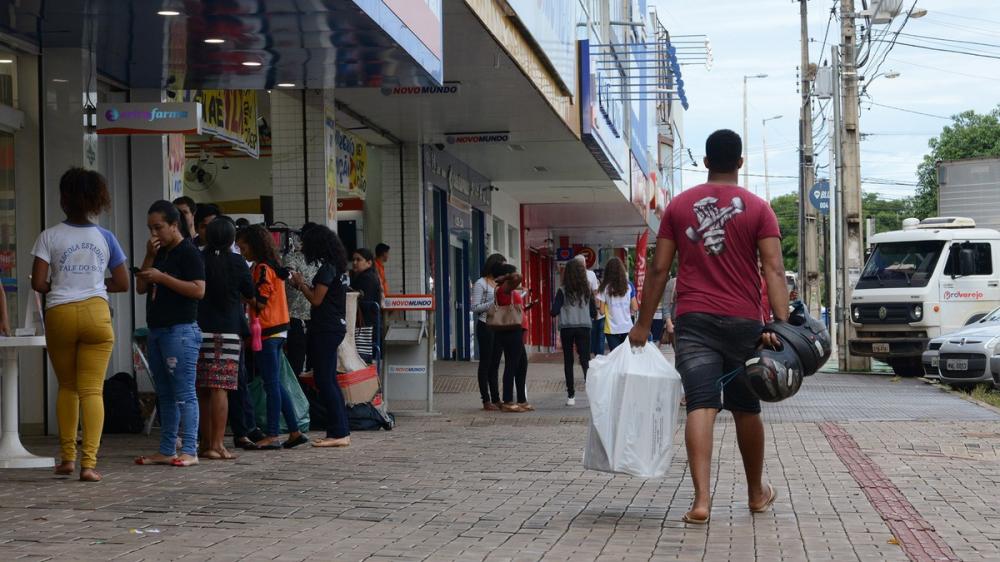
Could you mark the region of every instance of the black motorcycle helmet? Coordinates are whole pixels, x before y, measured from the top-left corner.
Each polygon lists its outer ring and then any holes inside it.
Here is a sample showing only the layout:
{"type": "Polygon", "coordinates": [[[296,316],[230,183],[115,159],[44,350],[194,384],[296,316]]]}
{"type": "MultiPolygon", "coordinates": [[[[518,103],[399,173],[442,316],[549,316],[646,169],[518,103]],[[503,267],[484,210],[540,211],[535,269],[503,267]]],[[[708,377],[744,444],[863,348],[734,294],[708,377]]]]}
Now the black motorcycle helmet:
{"type": "Polygon", "coordinates": [[[787,322],[776,321],[767,325],[763,331],[778,334],[780,342],[779,349],[762,349],[746,362],[746,374],[749,385],[760,400],[771,402],[776,402],[791,397],[799,390],[804,376],[812,375],[824,365],[831,355],[832,347],[829,333],[823,324],[810,316],[801,302],[797,300],[793,305],[793,310],[787,322]]]}

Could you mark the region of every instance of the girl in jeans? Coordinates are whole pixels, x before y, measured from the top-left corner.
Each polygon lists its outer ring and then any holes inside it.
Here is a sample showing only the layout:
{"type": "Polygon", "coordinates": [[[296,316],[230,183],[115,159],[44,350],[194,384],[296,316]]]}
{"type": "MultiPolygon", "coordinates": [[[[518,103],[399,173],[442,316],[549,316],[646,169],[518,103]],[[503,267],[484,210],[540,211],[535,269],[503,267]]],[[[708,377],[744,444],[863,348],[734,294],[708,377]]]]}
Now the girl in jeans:
{"type": "Polygon", "coordinates": [[[560,335],[564,358],[564,372],[567,391],[567,406],[575,406],[575,392],[573,348],[575,344],[585,379],[588,371],[590,354],[590,335],[593,318],[597,315],[595,303],[588,281],[584,264],[579,260],[569,260],[564,270],[562,287],[558,289],[550,312],[552,317],[559,316],[560,335]]]}
{"type": "Polygon", "coordinates": [[[475,282],[470,299],[472,312],[476,315],[475,334],[479,356],[478,373],[478,382],[484,410],[495,411],[500,409],[501,402],[498,377],[500,350],[495,343],[494,332],[486,324],[487,311],[494,305],[496,285],[492,272],[493,268],[507,262],[503,255],[496,253],[487,258],[483,267],[481,278],[475,282]]]}
{"type": "MultiPolygon", "coordinates": [[[[495,344],[500,347],[504,356],[503,399],[500,409],[505,412],[520,412],[533,411],[534,407],[527,402],[526,393],[526,377],[528,362],[524,341],[524,331],[523,324],[515,328],[495,331],[495,344]],[[513,402],[516,387],[517,403],[513,402]]],[[[495,294],[495,301],[498,306],[521,305],[524,311],[532,305],[524,306],[524,300],[520,289],[522,278],[514,265],[503,263],[496,266],[493,271],[497,286],[495,294]]]]}
{"type": "Polygon", "coordinates": [[[325,226],[315,226],[302,234],[302,250],[307,260],[320,266],[310,285],[305,280],[301,272],[293,272],[290,282],[293,288],[300,290],[312,306],[310,313],[311,318],[308,333],[315,382],[327,411],[327,429],[325,438],[314,440],[312,444],[316,447],[344,447],[350,445],[350,432],[345,402],[337,381],[337,351],[346,334],[346,293],[349,285],[346,251],[338,235],[325,226]]]}
{"type": "Polygon", "coordinates": [[[199,424],[199,404],[195,389],[196,367],[202,336],[197,322],[199,302],[205,295],[205,274],[203,260],[196,247],[180,233],[180,213],[169,201],[159,200],[149,208],[147,222],[151,235],[141,270],[136,273],[136,293],[147,295],[146,311],[149,334],[147,348],[150,366],[156,387],[161,426],[161,438],[158,454],[139,457],[134,461],[139,465],[164,464],[185,467],[198,464],[197,439],[199,424]],[[181,454],[177,456],[177,438],[179,430],[182,438],[181,454]]]}
{"type": "Polygon", "coordinates": [[[638,311],[638,305],[635,295],[635,290],[628,281],[627,272],[624,264],[618,257],[609,259],[605,266],[604,275],[598,293],[598,303],[605,316],[604,331],[609,350],[613,350],[624,341],[633,326],[632,315],[638,311]]]}
{"type": "MultiPolygon", "coordinates": [[[[108,302],[108,292],[126,292],[129,286],[125,255],[113,234],[93,223],[91,218],[110,208],[111,200],[104,177],[93,171],[73,167],[60,180],[61,206],[66,215],[65,221],[41,232],[32,251],[34,258],[31,281],[34,290],[46,296],[45,322],[47,347],[58,381],[57,415],[60,435],[61,459],[54,472],[59,475],[72,475],[77,455],[76,438],[82,408],[83,436],[80,481],[99,482],[102,476],[96,471],[97,455],[104,423],[103,382],[114,344],[114,335],[108,302]],[[104,277],[109,270],[111,278],[104,277]]],[[[2,333],[7,336],[6,305],[4,301],[2,333]]]]}
{"type": "Polygon", "coordinates": [[[284,279],[288,277],[287,270],[281,267],[271,234],[262,225],[254,225],[238,231],[237,243],[244,257],[254,263],[251,273],[256,295],[250,303],[251,316],[259,319],[262,331],[262,351],[255,353],[255,367],[262,380],[267,399],[267,418],[266,437],[256,442],[255,447],[246,447],[250,450],[274,450],[282,448],[293,448],[308,442],[308,438],[299,431],[295,411],[290,397],[281,383],[282,348],[288,333],[290,319],[288,310],[284,279]],[[289,438],[283,443],[278,440],[280,425],[279,416],[283,416],[289,432],[289,438]]]}

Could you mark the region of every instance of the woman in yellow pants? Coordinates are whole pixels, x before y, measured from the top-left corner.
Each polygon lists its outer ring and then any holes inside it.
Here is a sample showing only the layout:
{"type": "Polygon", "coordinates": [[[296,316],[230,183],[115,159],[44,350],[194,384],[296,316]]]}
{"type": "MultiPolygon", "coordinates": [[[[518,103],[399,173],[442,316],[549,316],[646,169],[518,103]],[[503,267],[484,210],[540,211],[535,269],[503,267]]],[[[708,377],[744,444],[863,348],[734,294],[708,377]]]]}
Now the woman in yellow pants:
{"type": "Polygon", "coordinates": [[[81,455],[80,481],[101,481],[101,475],[96,471],[97,455],[104,423],[103,385],[114,342],[114,334],[108,301],[108,292],[125,292],[130,288],[125,255],[113,234],[92,222],[93,218],[110,208],[111,200],[104,177],[93,171],[73,167],[60,180],[61,206],[66,215],[66,220],[42,232],[33,247],[32,287],[46,296],[45,324],[47,348],[59,383],[57,414],[60,435],[61,461],[54,471],[60,476],[74,473],[76,458],[76,436],[82,408],[83,441],[81,455]],[[109,270],[111,278],[104,277],[109,270]]]}

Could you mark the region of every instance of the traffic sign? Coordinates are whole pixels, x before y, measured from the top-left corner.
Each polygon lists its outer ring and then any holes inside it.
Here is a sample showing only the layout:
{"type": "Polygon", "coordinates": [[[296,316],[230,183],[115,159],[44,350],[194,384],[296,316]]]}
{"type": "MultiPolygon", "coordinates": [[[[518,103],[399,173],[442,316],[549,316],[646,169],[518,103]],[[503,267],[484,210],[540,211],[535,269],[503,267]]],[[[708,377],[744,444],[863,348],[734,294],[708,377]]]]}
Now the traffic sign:
{"type": "Polygon", "coordinates": [[[809,199],[814,208],[824,215],[829,215],[830,211],[830,190],[829,181],[824,179],[817,182],[813,185],[809,192],[809,199]]]}

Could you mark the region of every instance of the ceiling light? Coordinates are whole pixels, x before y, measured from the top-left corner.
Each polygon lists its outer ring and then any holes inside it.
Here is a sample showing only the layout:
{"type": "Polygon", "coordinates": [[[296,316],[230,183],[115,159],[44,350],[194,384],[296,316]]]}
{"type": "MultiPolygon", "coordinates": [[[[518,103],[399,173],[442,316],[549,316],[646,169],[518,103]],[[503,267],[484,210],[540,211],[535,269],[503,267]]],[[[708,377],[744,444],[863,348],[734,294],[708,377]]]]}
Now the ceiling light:
{"type": "Polygon", "coordinates": [[[285,82],[281,82],[283,83],[278,83],[277,86],[283,88],[291,88],[295,87],[295,83],[285,82]]]}
{"type": "Polygon", "coordinates": [[[161,10],[157,12],[157,14],[163,16],[179,16],[180,12],[179,11],[171,10],[161,10]]]}
{"type": "Polygon", "coordinates": [[[221,44],[225,42],[225,40],[220,38],[208,38],[203,41],[208,44],[221,44]]]}
{"type": "Polygon", "coordinates": [[[258,67],[262,66],[262,63],[257,61],[244,61],[241,63],[243,66],[252,67],[258,67]]]}
{"type": "Polygon", "coordinates": [[[10,64],[14,62],[14,60],[10,58],[0,58],[0,64],[10,64]]]}
{"type": "Polygon", "coordinates": [[[67,79],[55,78],[54,78],[53,77],[52,82],[57,83],[65,83],[69,81],[67,79]]]}

